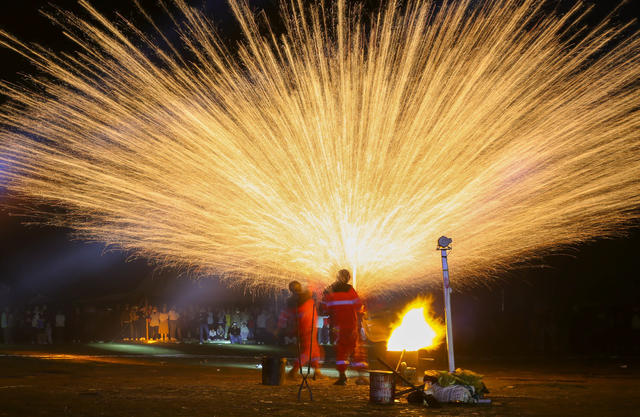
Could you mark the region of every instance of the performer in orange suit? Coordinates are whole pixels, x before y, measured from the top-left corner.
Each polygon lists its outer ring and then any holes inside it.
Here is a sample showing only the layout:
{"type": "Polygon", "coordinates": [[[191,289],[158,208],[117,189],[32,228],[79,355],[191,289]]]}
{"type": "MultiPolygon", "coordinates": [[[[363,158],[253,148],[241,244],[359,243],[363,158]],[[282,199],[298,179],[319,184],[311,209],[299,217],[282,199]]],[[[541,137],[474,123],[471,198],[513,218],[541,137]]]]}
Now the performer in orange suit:
{"type": "Polygon", "coordinates": [[[345,385],[347,381],[346,370],[349,365],[354,369],[359,371],[360,375],[355,384],[368,384],[368,380],[364,377],[363,372],[368,366],[366,351],[362,342],[361,331],[361,320],[363,312],[363,305],[356,291],[349,283],[351,276],[348,270],[343,269],[338,272],[336,282],[325,290],[323,298],[323,304],[329,314],[332,327],[336,328],[338,333],[336,345],[336,367],[340,375],[334,385],[345,385]],[[349,362],[350,357],[353,361],[349,362]]]}
{"type": "Polygon", "coordinates": [[[295,377],[300,368],[309,362],[314,371],[313,380],[323,376],[320,370],[320,362],[322,358],[322,350],[318,344],[317,327],[315,321],[319,318],[315,308],[315,303],[309,290],[303,289],[301,284],[297,281],[293,281],[288,285],[291,295],[287,301],[287,307],[280,318],[295,324],[299,341],[299,356],[294,363],[293,369],[289,373],[289,377],[295,377]]]}

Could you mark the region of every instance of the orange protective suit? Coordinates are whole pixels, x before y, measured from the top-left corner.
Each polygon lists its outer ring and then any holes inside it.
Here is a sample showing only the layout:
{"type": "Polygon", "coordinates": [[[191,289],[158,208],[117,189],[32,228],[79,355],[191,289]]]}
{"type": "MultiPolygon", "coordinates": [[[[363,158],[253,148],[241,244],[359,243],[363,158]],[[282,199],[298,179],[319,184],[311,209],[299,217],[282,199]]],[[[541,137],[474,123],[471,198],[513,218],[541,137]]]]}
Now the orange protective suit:
{"type": "Polygon", "coordinates": [[[291,296],[287,302],[287,308],[281,316],[281,320],[286,320],[290,323],[294,324],[299,342],[300,350],[300,356],[294,363],[294,371],[310,362],[311,366],[315,369],[319,368],[319,364],[323,357],[323,353],[318,343],[316,322],[318,317],[314,302],[309,291],[303,291],[302,293],[291,296]]]}
{"type": "Polygon", "coordinates": [[[325,291],[323,298],[323,305],[329,314],[332,327],[337,329],[336,354],[336,367],[339,372],[344,372],[350,366],[355,369],[361,370],[368,367],[366,351],[363,344],[360,329],[360,321],[363,310],[363,305],[355,289],[349,284],[340,282],[336,282],[325,291]]]}

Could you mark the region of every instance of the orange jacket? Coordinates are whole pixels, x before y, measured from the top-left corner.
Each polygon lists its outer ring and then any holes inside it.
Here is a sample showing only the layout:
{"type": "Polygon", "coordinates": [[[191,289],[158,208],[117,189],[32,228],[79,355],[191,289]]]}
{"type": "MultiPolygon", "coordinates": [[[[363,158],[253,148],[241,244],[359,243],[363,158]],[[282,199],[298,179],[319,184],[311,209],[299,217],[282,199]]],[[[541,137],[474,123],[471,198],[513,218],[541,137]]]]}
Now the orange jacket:
{"type": "Polygon", "coordinates": [[[325,290],[323,297],[323,306],[329,314],[332,325],[341,328],[354,329],[358,327],[359,316],[363,309],[363,305],[357,293],[351,285],[338,282],[336,282],[325,290]]]}
{"type": "Polygon", "coordinates": [[[309,292],[306,291],[299,295],[290,297],[287,303],[287,307],[281,314],[279,318],[279,327],[283,328],[286,327],[294,331],[297,323],[299,335],[303,335],[309,333],[316,328],[315,323],[318,319],[318,315],[315,309],[314,301],[309,292]]]}

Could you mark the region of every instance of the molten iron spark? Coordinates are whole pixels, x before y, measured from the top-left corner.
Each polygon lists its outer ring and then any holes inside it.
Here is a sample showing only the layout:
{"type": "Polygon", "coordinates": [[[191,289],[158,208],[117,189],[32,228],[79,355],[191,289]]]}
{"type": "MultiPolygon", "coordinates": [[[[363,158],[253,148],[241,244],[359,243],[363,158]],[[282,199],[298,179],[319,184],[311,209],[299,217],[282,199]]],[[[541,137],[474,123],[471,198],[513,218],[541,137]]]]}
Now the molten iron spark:
{"type": "Polygon", "coordinates": [[[233,53],[221,42],[209,20],[180,0],[175,0],[174,20],[184,45],[174,46],[162,32],[144,33],[128,22],[112,23],[84,1],[86,20],[64,12],[53,16],[79,48],[77,55],[57,54],[22,42],[1,31],[0,44],[24,56],[46,74],[29,87],[2,84],[1,91],[9,99],[0,112],[0,162],[9,165],[7,189],[35,207],[53,207],[52,213],[35,213],[50,224],[72,227],[80,237],[104,242],[170,266],[183,266],[203,275],[219,273],[234,283],[280,286],[292,277],[323,284],[340,268],[351,268],[362,294],[420,286],[440,279],[440,260],[434,240],[443,233],[456,241],[452,262],[458,285],[472,285],[493,271],[561,247],[620,232],[636,217],[639,204],[640,151],[640,36],[629,28],[606,21],[590,30],[580,29],[585,11],[579,4],[566,14],[544,14],[539,0],[455,1],[436,7],[435,1],[408,0],[401,6],[393,0],[370,17],[344,4],[305,6],[301,0],[283,1],[284,35],[267,30],[242,0],[229,0],[245,38],[233,53]]]}

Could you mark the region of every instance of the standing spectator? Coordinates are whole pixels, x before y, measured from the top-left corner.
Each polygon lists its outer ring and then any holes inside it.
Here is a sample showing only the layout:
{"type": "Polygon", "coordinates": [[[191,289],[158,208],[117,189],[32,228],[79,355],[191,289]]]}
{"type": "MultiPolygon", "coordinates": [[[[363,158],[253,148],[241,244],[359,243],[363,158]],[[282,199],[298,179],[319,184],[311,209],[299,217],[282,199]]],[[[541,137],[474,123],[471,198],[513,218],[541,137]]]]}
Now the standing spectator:
{"type": "Polygon", "coordinates": [[[41,315],[40,308],[37,306],[35,306],[33,311],[31,323],[32,327],[32,344],[44,344],[44,321],[41,315]]]}
{"type": "Polygon", "coordinates": [[[33,325],[33,317],[34,311],[27,309],[24,313],[23,319],[24,333],[24,342],[34,344],[36,340],[37,330],[33,325]]]}
{"type": "Polygon", "coordinates": [[[144,315],[145,321],[143,331],[144,337],[148,340],[152,339],[151,338],[151,329],[150,327],[151,315],[153,312],[153,306],[147,303],[146,302],[144,309],[144,315]]]}
{"type": "Polygon", "coordinates": [[[323,345],[329,345],[331,342],[330,333],[331,335],[331,329],[329,317],[330,316],[324,315],[320,317],[322,317],[323,325],[321,330],[320,333],[321,340],[323,345]]]}
{"type": "Polygon", "coordinates": [[[195,340],[199,325],[198,318],[198,313],[196,307],[190,306],[188,310],[188,314],[186,318],[184,314],[182,317],[184,320],[185,325],[187,329],[187,337],[192,340],[195,340]]]}
{"type": "MultiPolygon", "coordinates": [[[[277,343],[280,345],[287,345],[295,342],[296,340],[294,335],[295,329],[294,325],[291,320],[293,317],[287,314],[281,314],[278,318],[277,325],[277,331],[276,333],[278,338],[277,343]]],[[[287,310],[285,309],[283,313],[287,310]]]]}
{"type": "Polygon", "coordinates": [[[224,310],[221,309],[217,311],[217,325],[219,326],[221,325],[226,332],[226,319],[224,310]]]}
{"type": "Polygon", "coordinates": [[[240,311],[240,309],[236,308],[236,309],[232,311],[230,318],[232,323],[235,322],[236,324],[242,322],[242,315],[240,311]]]}
{"type": "Polygon", "coordinates": [[[247,338],[247,339],[255,341],[255,329],[256,331],[255,315],[252,311],[248,316],[248,320],[246,323],[249,332],[247,338]]]}
{"type": "Polygon", "coordinates": [[[82,319],[83,335],[84,340],[87,341],[94,342],[98,340],[97,333],[98,327],[96,323],[97,310],[95,304],[87,304],[84,308],[82,319]]]}
{"type": "Polygon", "coordinates": [[[209,333],[208,322],[208,314],[204,307],[201,307],[199,313],[198,317],[199,339],[199,344],[203,344],[205,336],[208,342],[209,333]]]}
{"type": "Polygon", "coordinates": [[[146,309],[145,305],[141,304],[140,305],[137,312],[136,329],[136,340],[144,340],[146,337],[146,330],[147,318],[146,309]]]}
{"type": "Polygon", "coordinates": [[[232,321],[231,318],[231,314],[230,310],[227,309],[225,312],[225,329],[228,331],[231,326],[232,321]]]}
{"type": "Polygon", "coordinates": [[[30,310],[25,310],[18,313],[17,311],[15,314],[15,319],[17,324],[16,329],[18,341],[21,343],[28,343],[30,336],[31,323],[30,314],[30,310]]]}
{"type": "Polygon", "coordinates": [[[233,322],[229,329],[229,335],[228,335],[232,344],[240,344],[241,342],[241,330],[238,326],[236,322],[233,322]]]}
{"type": "Polygon", "coordinates": [[[138,314],[137,309],[139,308],[135,305],[133,305],[129,311],[129,341],[133,341],[136,340],[136,325],[138,314]]]}
{"type": "Polygon", "coordinates": [[[259,344],[265,344],[267,322],[268,316],[265,310],[263,308],[260,312],[256,320],[256,342],[259,344]]]}
{"type": "Polygon", "coordinates": [[[278,326],[278,321],[273,313],[270,310],[267,315],[267,320],[265,340],[265,344],[271,344],[273,345],[278,343],[278,337],[277,339],[279,329],[278,326]]]}
{"type": "Polygon", "coordinates": [[[211,308],[209,307],[207,310],[207,324],[209,329],[215,329],[215,323],[214,314],[211,308]]]}
{"type": "Polygon", "coordinates": [[[54,317],[52,314],[52,310],[48,309],[47,305],[43,305],[41,315],[43,322],[44,333],[43,340],[44,344],[53,344],[53,337],[52,337],[54,321],[54,317]]]}
{"type": "Polygon", "coordinates": [[[169,340],[169,322],[168,324],[169,316],[167,310],[166,303],[163,307],[162,312],[158,314],[159,324],[159,337],[163,342],[169,340]]]}
{"type": "Polygon", "coordinates": [[[80,307],[76,305],[73,317],[73,331],[74,343],[80,343],[86,340],[85,336],[83,322],[83,315],[80,307]]]}
{"type": "Polygon", "coordinates": [[[7,307],[8,321],[8,339],[5,339],[8,345],[9,344],[14,344],[15,342],[14,337],[15,339],[17,318],[14,312],[11,312],[7,307]]]}
{"type": "Polygon", "coordinates": [[[175,310],[177,314],[176,327],[175,331],[176,333],[176,337],[178,342],[182,342],[184,339],[184,334],[183,334],[185,327],[184,323],[185,323],[183,316],[186,315],[186,310],[182,308],[178,309],[179,308],[175,308],[175,310]]]}
{"type": "Polygon", "coordinates": [[[65,335],[66,317],[62,311],[58,309],[55,319],[55,335],[56,343],[60,344],[65,342],[65,335]]]}
{"type": "Polygon", "coordinates": [[[130,322],[130,315],[129,306],[127,303],[120,314],[120,338],[123,342],[126,339],[129,332],[130,322]]]}
{"type": "Polygon", "coordinates": [[[246,308],[239,312],[240,320],[236,322],[241,323],[246,323],[248,327],[248,323],[250,318],[250,316],[249,312],[246,308]]]}
{"type": "Polygon", "coordinates": [[[323,330],[325,322],[325,316],[319,315],[316,319],[316,324],[317,332],[318,342],[320,345],[324,345],[323,332],[323,330]]]}
{"type": "Polygon", "coordinates": [[[12,335],[12,329],[10,325],[12,320],[12,316],[9,307],[5,307],[0,319],[0,326],[2,330],[3,336],[3,344],[13,344],[12,335]]]}
{"type": "Polygon", "coordinates": [[[158,311],[156,307],[153,307],[152,310],[150,317],[149,326],[149,335],[150,339],[155,340],[158,338],[160,321],[158,311]]]}
{"type": "Polygon", "coordinates": [[[240,336],[242,344],[246,344],[248,339],[249,333],[249,329],[246,322],[243,322],[240,328],[240,336]]]}
{"type": "Polygon", "coordinates": [[[175,304],[168,313],[169,339],[173,341],[178,341],[178,336],[177,332],[178,326],[178,320],[180,316],[176,310],[175,304]]]}

